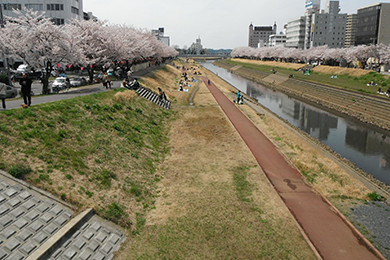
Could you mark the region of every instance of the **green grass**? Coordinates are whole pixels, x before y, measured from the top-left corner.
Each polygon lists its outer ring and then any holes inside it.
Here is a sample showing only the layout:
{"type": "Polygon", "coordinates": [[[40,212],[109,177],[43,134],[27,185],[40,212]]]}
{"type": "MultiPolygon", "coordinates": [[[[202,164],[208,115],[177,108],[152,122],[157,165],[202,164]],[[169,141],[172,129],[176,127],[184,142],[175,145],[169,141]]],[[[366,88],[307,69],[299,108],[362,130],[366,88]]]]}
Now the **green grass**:
{"type": "Polygon", "coordinates": [[[294,78],[320,84],[323,84],[354,91],[369,94],[375,94],[380,86],[382,91],[386,91],[389,86],[390,88],[390,78],[382,74],[375,72],[371,72],[366,75],[358,77],[346,75],[338,75],[338,79],[332,79],[330,76],[333,74],[318,73],[312,71],[310,76],[303,75],[303,73],[292,69],[288,69],[280,67],[261,65],[251,64],[229,60],[221,60],[216,63],[223,63],[228,64],[234,66],[239,65],[251,69],[264,72],[271,74],[271,69],[276,68],[278,74],[290,75],[294,75],[294,78]],[[366,84],[372,81],[378,84],[378,86],[374,87],[373,86],[369,87],[366,84]]]}
{"type": "Polygon", "coordinates": [[[144,205],[153,205],[155,199],[157,186],[154,175],[159,164],[169,151],[168,146],[169,121],[173,118],[173,112],[167,111],[140,97],[136,97],[129,100],[118,100],[113,98],[115,94],[124,90],[113,91],[40,105],[36,105],[27,109],[19,109],[0,111],[0,168],[19,178],[23,178],[48,190],[57,190],[60,198],[79,205],[93,204],[95,209],[104,216],[126,226],[134,219],[137,213],[144,214],[144,205]],[[134,200],[139,204],[139,210],[133,210],[132,214],[127,213],[129,203],[113,204],[121,194],[129,201],[134,200]],[[83,186],[88,187],[76,196],[83,196],[82,202],[75,198],[74,190],[79,190],[83,186]],[[103,200],[99,199],[107,191],[114,191],[111,196],[105,196],[103,200]]]}

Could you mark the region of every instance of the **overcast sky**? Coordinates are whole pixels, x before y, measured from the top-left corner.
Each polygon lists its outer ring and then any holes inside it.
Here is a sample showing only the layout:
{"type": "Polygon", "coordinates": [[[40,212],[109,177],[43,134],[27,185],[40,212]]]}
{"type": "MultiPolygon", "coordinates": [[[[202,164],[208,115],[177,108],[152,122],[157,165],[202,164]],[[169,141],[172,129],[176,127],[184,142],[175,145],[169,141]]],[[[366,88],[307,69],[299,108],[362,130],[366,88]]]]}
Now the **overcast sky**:
{"type": "MultiPolygon", "coordinates": [[[[124,24],[138,28],[149,29],[165,28],[165,35],[170,36],[172,45],[189,46],[200,36],[203,47],[216,49],[223,48],[233,48],[248,45],[248,28],[251,22],[256,26],[263,25],[272,25],[275,21],[278,26],[278,31],[282,31],[284,24],[291,20],[303,15],[305,10],[305,0],[180,0],[83,0],[84,11],[89,11],[102,20],[106,20],[112,24],[124,24]]],[[[340,0],[341,13],[356,13],[358,8],[377,3],[390,3],[390,1],[370,0],[340,0]]],[[[321,9],[325,8],[326,0],[321,0],[321,9]]]]}

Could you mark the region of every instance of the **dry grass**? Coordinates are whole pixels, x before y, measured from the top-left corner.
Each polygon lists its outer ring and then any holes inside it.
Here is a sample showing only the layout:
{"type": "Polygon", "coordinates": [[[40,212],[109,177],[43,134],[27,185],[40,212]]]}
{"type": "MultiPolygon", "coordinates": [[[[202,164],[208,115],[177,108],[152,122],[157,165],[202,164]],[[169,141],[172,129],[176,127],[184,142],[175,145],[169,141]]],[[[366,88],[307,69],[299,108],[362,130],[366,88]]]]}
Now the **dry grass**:
{"type": "Polygon", "coordinates": [[[321,66],[316,66],[313,70],[313,71],[321,73],[329,74],[346,75],[360,77],[368,74],[373,71],[371,70],[358,69],[350,68],[345,68],[333,66],[319,65],[321,66]]]}
{"type": "MultiPolygon", "coordinates": [[[[201,83],[194,101],[196,107],[182,106],[178,109],[177,118],[171,128],[171,154],[160,168],[159,174],[164,177],[160,186],[160,195],[156,201],[156,207],[147,217],[146,226],[139,236],[129,241],[125,248],[121,251],[118,259],[259,259],[263,258],[276,259],[314,259],[314,255],[302,237],[287,209],[268,181],[248,149],[221,110],[205,85],[201,83]],[[242,177],[241,186],[237,183],[236,176],[242,177]],[[247,192],[239,196],[239,186],[247,192]]],[[[185,101],[191,93],[180,93],[185,101]]]]}
{"type": "MultiPolygon", "coordinates": [[[[318,191],[327,198],[331,200],[335,198],[342,198],[367,199],[367,194],[371,191],[366,188],[364,184],[350,176],[346,169],[332,159],[316,145],[309,141],[296,131],[286,127],[269,114],[260,116],[252,109],[248,106],[239,106],[242,110],[266,136],[270,138],[284,155],[290,160],[293,165],[306,174],[307,179],[314,187],[318,191]]],[[[220,89],[224,91],[226,95],[231,95],[232,87],[226,85],[226,83],[217,77],[214,76],[213,80],[220,89]]]]}
{"type": "Polygon", "coordinates": [[[306,64],[290,63],[281,62],[271,61],[250,60],[248,60],[250,59],[231,59],[234,61],[252,64],[258,65],[262,65],[275,67],[279,67],[288,69],[292,69],[297,70],[306,66],[306,64]]]}

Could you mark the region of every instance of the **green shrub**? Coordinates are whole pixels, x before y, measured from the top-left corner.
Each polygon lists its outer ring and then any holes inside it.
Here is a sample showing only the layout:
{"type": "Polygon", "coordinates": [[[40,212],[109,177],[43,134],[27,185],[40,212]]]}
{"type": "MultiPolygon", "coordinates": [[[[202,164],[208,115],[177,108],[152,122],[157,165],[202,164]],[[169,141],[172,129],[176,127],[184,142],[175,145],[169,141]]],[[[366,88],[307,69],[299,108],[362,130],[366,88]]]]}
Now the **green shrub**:
{"type": "Polygon", "coordinates": [[[32,172],[32,169],[28,166],[23,165],[21,164],[20,164],[12,166],[9,170],[9,174],[10,174],[14,177],[19,179],[23,179],[25,175],[26,175],[32,172]]]}
{"type": "Polygon", "coordinates": [[[373,193],[369,193],[368,196],[370,199],[370,200],[375,201],[380,201],[384,200],[384,197],[380,195],[375,192],[371,192],[373,193]]]}

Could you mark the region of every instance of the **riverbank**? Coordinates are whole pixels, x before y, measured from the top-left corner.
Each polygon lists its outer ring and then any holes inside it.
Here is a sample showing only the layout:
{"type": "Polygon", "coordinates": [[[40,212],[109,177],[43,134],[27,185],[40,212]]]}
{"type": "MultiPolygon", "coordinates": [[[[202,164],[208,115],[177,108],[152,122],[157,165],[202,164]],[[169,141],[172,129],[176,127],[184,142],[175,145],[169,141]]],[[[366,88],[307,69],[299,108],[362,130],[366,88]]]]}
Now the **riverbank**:
{"type": "MultiPolygon", "coordinates": [[[[298,99],[302,100],[315,106],[319,106],[327,110],[341,114],[385,131],[390,131],[390,118],[387,113],[390,109],[390,100],[381,96],[376,96],[373,94],[365,94],[347,89],[321,84],[299,79],[289,78],[289,73],[293,73],[289,70],[283,71],[278,71],[275,75],[271,71],[272,67],[268,67],[268,69],[264,69],[264,64],[259,67],[251,63],[245,63],[241,60],[237,61],[225,61],[216,62],[217,65],[245,78],[249,79],[298,99]]],[[[348,84],[348,80],[344,79],[343,84],[348,84]]],[[[329,78],[326,75],[322,78],[329,78]]]]}
{"type": "MultiPolygon", "coordinates": [[[[309,135],[281,120],[272,113],[262,107],[256,102],[247,102],[251,106],[240,106],[241,110],[255,123],[257,127],[269,137],[286,157],[290,160],[291,164],[296,166],[312,185],[334,205],[372,242],[388,257],[390,256],[389,249],[389,237],[384,236],[382,230],[388,230],[385,220],[389,218],[388,212],[390,209],[387,204],[378,202],[369,203],[367,194],[375,191],[379,193],[383,188],[385,192],[388,187],[372,178],[365,178],[369,177],[349,162],[332,151],[309,135]],[[381,212],[377,218],[368,218],[361,212],[378,212],[378,207],[381,212]]],[[[234,98],[233,92],[237,90],[232,87],[225,81],[214,75],[213,81],[216,81],[221,88],[225,88],[225,94],[234,98]]],[[[214,74],[206,74],[211,78],[214,74]]]]}

